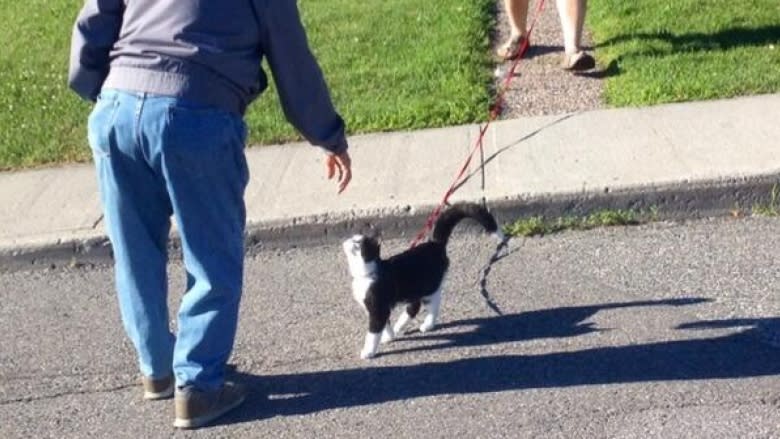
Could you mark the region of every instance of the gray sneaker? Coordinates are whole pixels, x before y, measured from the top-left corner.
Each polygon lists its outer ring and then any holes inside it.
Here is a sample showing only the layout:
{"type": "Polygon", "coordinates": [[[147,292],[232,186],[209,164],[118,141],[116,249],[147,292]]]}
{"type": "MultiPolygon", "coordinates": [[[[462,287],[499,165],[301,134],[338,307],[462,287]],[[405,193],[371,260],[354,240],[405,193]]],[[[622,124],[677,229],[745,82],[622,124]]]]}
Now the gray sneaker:
{"type": "Polygon", "coordinates": [[[169,375],[168,377],[157,379],[153,379],[149,377],[143,376],[142,381],[144,391],[143,398],[145,400],[157,400],[166,399],[172,397],[174,393],[175,381],[173,375],[169,375]]]}
{"type": "Polygon", "coordinates": [[[244,386],[231,382],[225,382],[221,388],[213,391],[200,391],[191,387],[177,388],[174,395],[175,414],[174,427],[186,429],[199,428],[227,413],[245,401],[246,393],[244,386]]]}

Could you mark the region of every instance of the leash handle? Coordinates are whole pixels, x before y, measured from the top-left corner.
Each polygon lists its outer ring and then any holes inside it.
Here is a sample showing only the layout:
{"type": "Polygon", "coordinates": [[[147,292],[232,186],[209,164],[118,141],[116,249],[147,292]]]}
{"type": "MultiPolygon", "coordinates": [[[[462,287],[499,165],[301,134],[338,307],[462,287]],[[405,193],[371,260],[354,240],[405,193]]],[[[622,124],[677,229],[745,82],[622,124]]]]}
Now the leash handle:
{"type": "Polygon", "coordinates": [[[519,52],[519,56],[514,60],[510,68],[506,73],[495,99],[493,105],[491,105],[488,119],[484,126],[481,126],[479,135],[475,144],[463,165],[445,194],[441,201],[428,217],[423,227],[410,244],[410,248],[415,248],[434,226],[435,222],[441,214],[442,209],[449,204],[449,198],[455,192],[462,182],[461,181],[476,151],[482,151],[483,141],[491,122],[498,118],[500,112],[504,102],[504,96],[513,78],[523,56],[529,46],[530,38],[539,16],[544,8],[545,0],[539,0],[534,17],[528,30],[527,35],[522,44],[519,52]]]}

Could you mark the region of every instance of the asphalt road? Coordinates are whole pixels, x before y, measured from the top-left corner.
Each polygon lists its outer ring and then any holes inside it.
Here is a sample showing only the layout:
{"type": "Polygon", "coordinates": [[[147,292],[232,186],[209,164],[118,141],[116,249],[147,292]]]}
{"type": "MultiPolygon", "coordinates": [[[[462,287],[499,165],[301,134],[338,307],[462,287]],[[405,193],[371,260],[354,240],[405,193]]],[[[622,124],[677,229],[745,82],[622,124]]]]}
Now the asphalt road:
{"type": "MultiPolygon", "coordinates": [[[[440,330],[425,335],[415,331],[380,349],[381,356],[369,362],[358,359],[365,327],[364,314],[351,299],[345,262],[337,242],[330,246],[262,250],[247,259],[246,287],[234,360],[237,378],[249,384],[253,394],[240,410],[212,428],[188,433],[173,431],[171,402],[141,402],[133,354],[120,328],[108,266],[57,267],[0,274],[0,437],[295,437],[384,437],[705,438],[780,438],[780,350],[765,341],[780,319],[780,219],[721,219],[684,223],[661,223],[638,227],[612,228],[511,241],[511,253],[493,265],[483,284],[503,314],[492,312],[480,295],[482,272],[495,247],[487,236],[457,232],[451,246],[452,267],[445,292],[440,330]]],[[[180,264],[171,266],[172,304],[179,298],[184,278],[180,264]]],[[[406,247],[406,241],[386,242],[385,254],[406,247]]]]}

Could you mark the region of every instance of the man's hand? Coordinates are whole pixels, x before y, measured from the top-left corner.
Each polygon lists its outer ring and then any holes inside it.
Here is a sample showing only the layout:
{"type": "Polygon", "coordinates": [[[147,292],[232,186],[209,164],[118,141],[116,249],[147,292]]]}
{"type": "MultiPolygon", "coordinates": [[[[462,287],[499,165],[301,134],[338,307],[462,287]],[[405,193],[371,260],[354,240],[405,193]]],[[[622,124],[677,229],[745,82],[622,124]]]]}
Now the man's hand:
{"type": "Polygon", "coordinates": [[[351,160],[347,151],[337,154],[327,154],[326,163],[328,179],[332,179],[338,170],[337,180],[339,189],[338,192],[340,194],[345,190],[352,178],[351,165],[351,160]]]}

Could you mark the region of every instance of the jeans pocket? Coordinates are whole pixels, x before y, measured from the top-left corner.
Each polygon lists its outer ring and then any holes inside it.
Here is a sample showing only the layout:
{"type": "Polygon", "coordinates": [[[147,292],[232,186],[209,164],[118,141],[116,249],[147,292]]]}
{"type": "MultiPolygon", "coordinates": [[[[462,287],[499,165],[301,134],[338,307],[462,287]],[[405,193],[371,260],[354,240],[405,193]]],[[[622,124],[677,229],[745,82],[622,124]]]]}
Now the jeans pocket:
{"type": "Polygon", "coordinates": [[[108,98],[99,97],[88,118],[88,141],[95,158],[106,157],[110,155],[110,136],[115,120],[119,102],[117,96],[112,96],[108,98]]]}
{"type": "Polygon", "coordinates": [[[238,154],[243,161],[243,148],[246,132],[244,123],[239,116],[211,108],[180,106],[171,106],[168,111],[165,133],[164,152],[170,165],[174,165],[193,177],[207,178],[217,173],[221,174],[226,172],[244,174],[241,163],[236,161],[238,154]]]}

